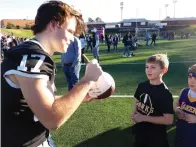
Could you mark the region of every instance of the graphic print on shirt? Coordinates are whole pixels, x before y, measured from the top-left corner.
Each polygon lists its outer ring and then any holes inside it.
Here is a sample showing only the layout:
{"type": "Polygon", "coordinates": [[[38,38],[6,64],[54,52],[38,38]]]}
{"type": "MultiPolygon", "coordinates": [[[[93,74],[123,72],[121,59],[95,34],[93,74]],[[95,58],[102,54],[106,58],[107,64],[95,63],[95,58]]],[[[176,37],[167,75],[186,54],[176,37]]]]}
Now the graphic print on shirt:
{"type": "Polygon", "coordinates": [[[191,90],[188,88],[187,88],[183,90],[180,97],[179,101],[180,109],[184,111],[186,113],[196,115],[196,99],[194,95],[191,95],[191,90]]]}
{"type": "MultiPolygon", "coordinates": [[[[187,104],[186,102],[182,102],[181,106],[179,107],[183,110],[186,110],[184,111],[190,114],[196,115],[196,108],[192,106],[191,105],[191,104],[187,104]]],[[[192,105],[193,105],[194,104],[192,104],[192,105]]]]}
{"type": "Polygon", "coordinates": [[[151,115],[149,114],[153,113],[154,107],[153,109],[151,98],[148,94],[144,93],[140,95],[139,102],[137,102],[137,110],[144,115],[151,115]]]}

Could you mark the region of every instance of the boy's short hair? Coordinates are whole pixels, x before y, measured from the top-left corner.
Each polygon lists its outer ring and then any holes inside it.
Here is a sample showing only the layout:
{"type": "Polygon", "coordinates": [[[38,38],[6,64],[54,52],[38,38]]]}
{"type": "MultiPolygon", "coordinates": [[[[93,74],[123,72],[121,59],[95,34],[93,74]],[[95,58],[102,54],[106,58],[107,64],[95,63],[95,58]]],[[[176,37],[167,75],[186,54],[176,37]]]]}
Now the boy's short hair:
{"type": "Polygon", "coordinates": [[[76,29],[76,33],[79,34],[84,30],[85,26],[84,21],[82,17],[82,14],[67,4],[61,1],[55,0],[51,0],[44,3],[38,8],[37,13],[35,19],[35,23],[32,27],[32,30],[34,34],[40,33],[45,30],[47,25],[52,21],[58,22],[57,23],[61,26],[66,21],[68,17],[75,17],[77,24],[76,29]]]}
{"type": "Polygon", "coordinates": [[[166,54],[157,54],[150,56],[146,61],[146,63],[150,63],[151,62],[156,63],[160,65],[161,69],[168,68],[169,66],[169,62],[168,58],[166,54]]]}
{"type": "Polygon", "coordinates": [[[188,72],[196,73],[196,64],[192,65],[189,69],[188,72]]]}

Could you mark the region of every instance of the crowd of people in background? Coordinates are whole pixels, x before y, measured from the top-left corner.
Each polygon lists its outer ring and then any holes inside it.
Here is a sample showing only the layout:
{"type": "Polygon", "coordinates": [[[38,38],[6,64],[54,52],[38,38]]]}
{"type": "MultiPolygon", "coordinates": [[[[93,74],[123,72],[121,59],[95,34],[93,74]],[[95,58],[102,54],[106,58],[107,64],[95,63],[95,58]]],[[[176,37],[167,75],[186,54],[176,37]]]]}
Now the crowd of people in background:
{"type": "Polygon", "coordinates": [[[20,44],[25,41],[30,40],[28,38],[22,37],[15,37],[12,33],[8,35],[6,34],[1,34],[1,39],[0,37],[1,41],[1,45],[2,49],[8,49],[14,46],[16,46],[20,44]]]}
{"type": "MultiPolygon", "coordinates": [[[[81,64],[83,65],[85,64],[84,59],[82,56],[84,53],[89,51],[93,54],[94,58],[96,58],[99,62],[99,44],[102,43],[106,45],[106,53],[120,53],[119,46],[118,46],[121,41],[124,45],[124,50],[122,56],[123,57],[127,57],[129,58],[135,56],[135,54],[134,53],[137,48],[139,44],[138,39],[136,35],[129,32],[123,35],[118,33],[114,34],[106,34],[104,37],[103,34],[101,38],[97,33],[92,33],[94,32],[86,34],[82,34],[79,36],[77,36],[80,41],[81,45],[81,64]],[[99,42],[96,42],[96,40],[99,40],[99,42]]],[[[0,36],[1,42],[1,57],[3,60],[3,56],[8,49],[12,47],[16,46],[30,39],[23,37],[15,37],[12,33],[8,34],[1,34],[1,38],[0,36]]],[[[147,39],[146,37],[146,41],[150,40],[152,37],[152,43],[153,41],[155,45],[156,36],[154,41],[153,38],[149,33],[149,38],[147,39]]]]}
{"type": "Polygon", "coordinates": [[[6,50],[7,50],[24,42],[25,41],[29,40],[28,38],[22,37],[15,37],[13,34],[13,33],[9,34],[1,34],[0,38],[1,44],[1,57],[3,60],[3,55],[5,54],[6,50]]]}
{"type": "MultiPolygon", "coordinates": [[[[117,34],[112,33],[103,35],[97,35],[100,42],[105,44],[107,48],[106,47],[106,52],[109,53],[113,52],[114,53],[119,53],[120,51],[118,46],[121,41],[124,45],[124,50],[122,56],[123,57],[127,57],[129,58],[135,56],[134,52],[138,47],[140,45],[138,37],[134,34],[132,34],[128,32],[124,34],[116,33],[117,34]]],[[[20,44],[25,41],[29,40],[28,38],[22,37],[15,37],[12,32],[9,34],[1,34],[0,38],[1,40],[1,50],[2,48],[1,54],[1,58],[3,58],[3,55],[6,50],[14,46],[16,46],[20,44]]],[[[92,52],[93,56],[99,60],[99,50],[94,50],[94,52],[93,53],[93,49],[95,46],[93,46],[93,33],[86,33],[88,34],[83,34],[79,36],[78,37],[81,43],[82,49],[82,54],[89,51],[92,52]]],[[[146,42],[146,46],[156,45],[156,41],[158,38],[158,34],[155,32],[150,32],[146,31],[145,36],[142,35],[144,38],[146,42]]],[[[174,40],[174,38],[175,32],[161,32],[159,37],[162,37],[163,39],[174,40]]],[[[181,31],[181,39],[188,38],[189,38],[190,34],[185,34],[181,31]]],[[[85,65],[83,57],[81,57],[81,63],[85,65]]],[[[95,45],[95,41],[94,44],[95,45]]]]}
{"type": "MultiPolygon", "coordinates": [[[[124,35],[123,36],[119,34],[106,34],[105,37],[101,38],[99,38],[100,42],[105,44],[107,48],[106,47],[106,52],[109,53],[120,53],[119,48],[118,46],[121,41],[124,45],[124,50],[122,58],[123,57],[130,57],[134,56],[134,52],[138,46],[138,39],[136,35],[129,32],[124,35]],[[131,51],[131,55],[130,53],[131,51]]],[[[90,51],[92,52],[93,48],[93,43],[92,38],[93,40],[93,35],[89,34],[88,34],[85,36],[86,46],[85,52],[88,52],[90,47],[90,51]]]]}

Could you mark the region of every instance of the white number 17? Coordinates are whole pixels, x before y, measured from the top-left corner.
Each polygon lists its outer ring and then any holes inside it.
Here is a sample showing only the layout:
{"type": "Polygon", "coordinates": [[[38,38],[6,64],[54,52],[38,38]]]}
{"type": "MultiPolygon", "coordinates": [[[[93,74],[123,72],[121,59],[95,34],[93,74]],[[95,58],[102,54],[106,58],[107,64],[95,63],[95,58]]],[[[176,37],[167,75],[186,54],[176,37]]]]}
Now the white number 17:
{"type": "MultiPolygon", "coordinates": [[[[40,72],[40,69],[39,69],[41,66],[45,58],[45,56],[44,55],[32,54],[31,57],[34,58],[39,57],[39,59],[34,68],[33,69],[32,67],[30,71],[33,72],[40,72]]],[[[21,60],[20,66],[17,67],[17,70],[27,71],[26,63],[27,61],[28,55],[23,55],[22,62],[21,60]]]]}

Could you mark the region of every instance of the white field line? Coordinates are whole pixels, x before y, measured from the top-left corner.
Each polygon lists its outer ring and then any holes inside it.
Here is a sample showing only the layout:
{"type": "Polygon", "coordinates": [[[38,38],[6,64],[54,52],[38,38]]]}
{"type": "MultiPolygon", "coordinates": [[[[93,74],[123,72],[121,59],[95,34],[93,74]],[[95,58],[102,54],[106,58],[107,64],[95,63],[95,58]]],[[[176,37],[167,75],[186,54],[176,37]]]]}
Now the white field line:
{"type": "MultiPolygon", "coordinates": [[[[114,98],[134,98],[134,95],[112,95],[109,97],[114,98]]],[[[173,95],[173,98],[178,98],[180,96],[176,95],[173,95]]],[[[64,95],[59,95],[61,97],[64,95]]]]}
{"type": "MultiPolygon", "coordinates": [[[[134,95],[112,95],[109,97],[118,98],[134,98],[134,95]]],[[[178,98],[180,96],[176,95],[173,95],[173,98],[178,98]]]]}

